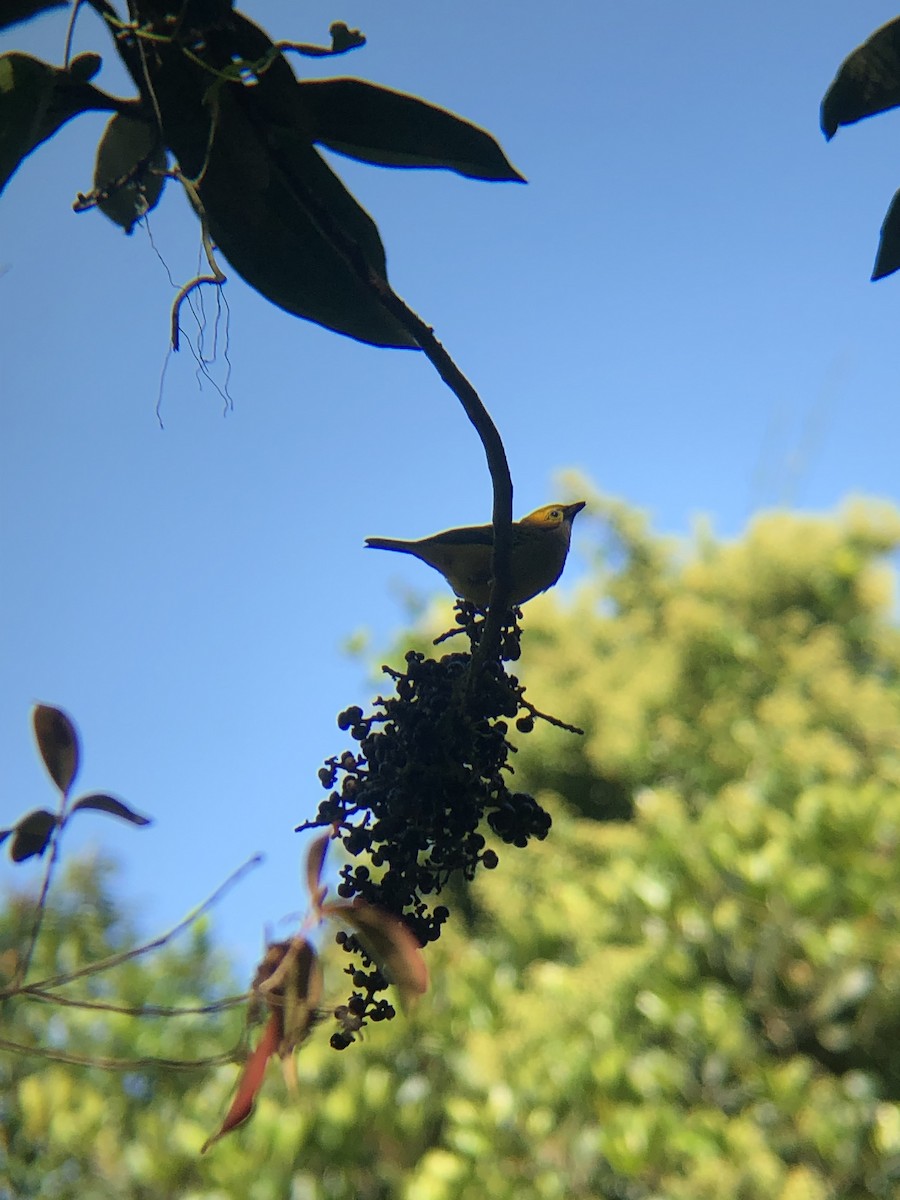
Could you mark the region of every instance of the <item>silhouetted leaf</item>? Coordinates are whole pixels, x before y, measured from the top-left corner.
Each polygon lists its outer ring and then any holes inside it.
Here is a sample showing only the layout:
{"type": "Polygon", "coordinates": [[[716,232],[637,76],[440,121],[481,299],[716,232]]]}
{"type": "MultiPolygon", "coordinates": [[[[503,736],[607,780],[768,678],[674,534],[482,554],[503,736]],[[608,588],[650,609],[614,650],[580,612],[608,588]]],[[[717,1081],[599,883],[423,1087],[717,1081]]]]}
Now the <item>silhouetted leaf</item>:
{"type": "Polygon", "coordinates": [[[329,32],[332,39],[332,54],[342,54],[366,44],[366,37],[357,29],[350,29],[344,22],[334,22],[330,27],[329,32]]]}
{"type": "Polygon", "coordinates": [[[99,200],[98,207],[111,220],[131,234],[136,223],[157,205],[165,183],[166,153],[159,140],[158,132],[152,125],[116,113],[110,120],[98,146],[94,176],[94,188],[108,193],[106,198],[99,200]]]}
{"type": "Polygon", "coordinates": [[[15,827],[11,828],[0,830],[0,845],[2,845],[11,835],[15,830],[15,827]]]}
{"type": "Polygon", "coordinates": [[[279,1042],[279,1017],[274,1011],[267,1023],[260,1041],[245,1063],[239,1081],[234,1099],[219,1130],[206,1141],[200,1150],[204,1154],[215,1142],[238,1126],[251,1115],[255,1099],[263,1083],[267,1065],[279,1042]]]}
{"type": "Polygon", "coordinates": [[[67,71],[20,52],[0,53],[0,192],[26,156],[70,119],[82,112],[94,110],[117,110],[128,103],[108,96],[80,78],[87,65],[82,55],[74,72],[67,71]]]}
{"type": "Polygon", "coordinates": [[[10,856],[14,862],[21,862],[33,856],[41,856],[46,849],[57,820],[54,814],[44,809],[38,809],[29,813],[18,822],[13,832],[13,838],[10,849],[10,856]]]}
{"type": "Polygon", "coordinates": [[[227,29],[209,29],[202,54],[209,65],[205,68],[185,56],[177,45],[155,44],[151,80],[162,115],[165,140],[188,180],[193,178],[212,239],[237,272],[263,296],[288,311],[355,338],[382,346],[414,347],[413,339],[382,305],[368,278],[385,279],[385,253],[375,224],[316,151],[307,130],[308,120],[293,71],[265,33],[241,14],[235,13],[227,29]],[[220,72],[233,68],[234,61],[270,64],[246,84],[221,80],[220,72]]]}
{"type": "Polygon", "coordinates": [[[888,209],[881,227],[879,244],[871,277],[873,281],[886,277],[900,268],[900,191],[896,191],[888,209]]]}
{"type": "Polygon", "coordinates": [[[413,1002],[428,989],[428,976],[426,964],[417,940],[401,920],[388,912],[358,898],[348,903],[336,903],[323,906],[322,914],[349,925],[355,932],[386,979],[397,987],[402,1008],[407,1011],[413,1002]]]}
{"type": "Polygon", "coordinates": [[[69,74],[75,82],[86,83],[96,76],[102,65],[102,57],[94,52],[84,52],[70,61],[69,66],[69,74]]]}
{"type": "Polygon", "coordinates": [[[318,81],[305,81],[297,85],[309,114],[313,140],[345,155],[379,165],[395,167],[445,168],[470,178],[495,181],[524,181],[522,176],[514,169],[493,137],[485,131],[456,115],[413,96],[358,79],[340,78],[318,81]]]}
{"type": "Polygon", "coordinates": [[[43,12],[56,8],[66,7],[71,0],[3,0],[3,6],[0,12],[0,29],[4,29],[16,23],[27,20],[43,12]]]}
{"type": "Polygon", "coordinates": [[[342,22],[335,22],[330,27],[329,31],[332,41],[328,47],[305,43],[289,43],[284,48],[308,57],[325,57],[343,54],[366,44],[366,37],[357,29],[351,29],[342,22]]]}
{"type": "Polygon", "coordinates": [[[268,1061],[276,1050],[284,1060],[303,1039],[314,1022],[322,988],[322,977],[317,955],[305,938],[298,937],[269,945],[256,973],[252,986],[254,993],[263,998],[272,1011],[262,1037],[243,1068],[235,1097],[219,1130],[205,1142],[201,1152],[205,1152],[214,1142],[235,1128],[250,1116],[256,1096],[263,1082],[268,1061]]]}
{"type": "Polygon", "coordinates": [[[39,704],[32,711],[32,722],[39,750],[46,767],[54,782],[62,792],[67,792],[77,773],[80,753],[77,731],[69,717],[61,710],[52,706],[39,704]]]}
{"type": "Polygon", "coordinates": [[[841,125],[846,125],[894,107],[900,104],[900,17],[881,27],[865,42],[854,50],[842,63],[822,102],[820,117],[821,127],[827,139],[831,139],[841,125]]]}
{"type": "Polygon", "coordinates": [[[151,819],[139,814],[115,797],[104,793],[94,793],[80,798],[73,804],[70,810],[70,815],[80,810],[90,810],[108,813],[137,826],[145,826],[151,824],[151,819]]]}

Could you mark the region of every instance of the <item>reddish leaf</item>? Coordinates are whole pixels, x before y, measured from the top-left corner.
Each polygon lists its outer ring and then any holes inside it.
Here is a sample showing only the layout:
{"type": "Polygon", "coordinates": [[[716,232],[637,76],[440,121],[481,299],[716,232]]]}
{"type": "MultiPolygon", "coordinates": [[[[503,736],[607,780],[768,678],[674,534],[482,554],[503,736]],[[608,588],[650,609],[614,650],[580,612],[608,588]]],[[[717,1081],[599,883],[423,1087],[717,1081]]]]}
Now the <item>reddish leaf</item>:
{"type": "Polygon", "coordinates": [[[305,1039],[315,1020],[322,989],[322,973],[315,950],[304,938],[298,936],[288,941],[270,944],[254,978],[253,989],[271,1007],[278,1022],[278,1052],[284,1059],[305,1039]]]}
{"type": "Polygon", "coordinates": [[[104,793],[93,793],[78,799],[71,807],[70,815],[79,810],[90,810],[104,812],[127,821],[137,826],[145,826],[151,823],[151,819],[140,814],[131,809],[123,802],[115,797],[104,793]]]}
{"type": "Polygon", "coordinates": [[[62,792],[66,793],[77,774],[80,754],[78,736],[72,721],[63,711],[52,706],[40,704],[33,709],[32,721],[38,747],[45,765],[55,784],[62,792]]]}
{"type": "Polygon", "coordinates": [[[428,976],[425,960],[418,942],[406,925],[394,915],[359,898],[349,903],[325,905],[321,913],[351,926],[386,979],[398,988],[402,1010],[408,1011],[417,998],[427,990],[428,976]]]}
{"type": "Polygon", "coordinates": [[[329,844],[334,835],[333,831],[322,835],[314,840],[308,850],[306,858],[306,884],[310,899],[311,907],[317,911],[320,907],[324,898],[327,888],[321,884],[321,875],[329,844]]]}
{"type": "Polygon", "coordinates": [[[14,834],[10,849],[10,857],[15,862],[25,861],[32,856],[43,856],[58,818],[46,809],[38,809],[29,813],[19,821],[12,832],[14,834]]]}
{"type": "Polygon", "coordinates": [[[256,1097],[262,1085],[267,1065],[278,1044],[279,1038],[279,1022],[277,1014],[273,1013],[268,1022],[259,1043],[244,1065],[234,1099],[219,1130],[206,1141],[201,1149],[201,1153],[205,1153],[209,1147],[243,1122],[251,1115],[256,1097]]]}

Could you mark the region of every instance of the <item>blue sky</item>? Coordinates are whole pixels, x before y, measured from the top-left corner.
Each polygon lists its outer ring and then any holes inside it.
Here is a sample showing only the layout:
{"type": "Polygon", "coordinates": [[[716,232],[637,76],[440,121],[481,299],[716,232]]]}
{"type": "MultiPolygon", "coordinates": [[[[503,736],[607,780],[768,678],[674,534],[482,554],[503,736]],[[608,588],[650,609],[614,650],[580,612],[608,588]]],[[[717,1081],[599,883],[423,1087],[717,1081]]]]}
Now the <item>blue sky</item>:
{"type": "MultiPolygon", "coordinates": [[[[419,536],[449,525],[487,520],[491,493],[479,441],[421,354],[366,348],[273,309],[232,275],[227,286],[230,409],[187,351],[167,357],[171,275],[181,283],[197,269],[198,228],[174,185],[149,223],[129,238],[97,213],[72,214],[75,192],[88,190],[103,117],[77,119],[24,163],[0,200],[0,664],[0,824],[53,799],[33,748],[27,716],[34,700],[60,704],[77,719],[85,745],[82,787],[111,789],[157,820],[146,832],[86,816],[69,848],[100,842],[124,861],[127,892],[149,930],[173,922],[256,849],[268,862],[219,909],[217,928],[245,962],[254,958],[265,924],[298,907],[301,840],[291,830],[321,798],[315,773],[323,757],[345,748],[334,714],[372,694],[364,666],[343,653],[346,637],[362,629],[384,647],[404,621],[403,591],[430,592],[439,582],[412,560],[363,552],[365,535],[419,536]]],[[[520,514],[557,497],[553,473],[571,466],[651,514],[656,529],[685,534],[701,513],[724,535],[736,535],[754,510],[779,504],[829,510],[851,491],[898,501],[900,279],[868,283],[880,222],[900,179],[900,117],[894,112],[843,131],[827,146],[818,128],[818,104],[842,57],[900,8],[873,0],[764,0],[752,5],[585,2],[429,5],[408,2],[248,0],[246,11],[277,37],[324,41],[333,19],[362,28],[369,45],[314,72],[354,75],[419,94],[492,130],[529,186],[480,184],[440,172],[388,171],[332,159],[382,229],[393,286],[429,322],[481,393],[506,439],[520,514]]],[[[67,15],[58,13],[9,32],[0,43],[60,61],[67,15]]],[[[124,91],[97,20],[83,14],[75,45],[105,52],[103,85],[124,91]]],[[[221,335],[212,377],[223,387],[227,369],[221,335]]]]}

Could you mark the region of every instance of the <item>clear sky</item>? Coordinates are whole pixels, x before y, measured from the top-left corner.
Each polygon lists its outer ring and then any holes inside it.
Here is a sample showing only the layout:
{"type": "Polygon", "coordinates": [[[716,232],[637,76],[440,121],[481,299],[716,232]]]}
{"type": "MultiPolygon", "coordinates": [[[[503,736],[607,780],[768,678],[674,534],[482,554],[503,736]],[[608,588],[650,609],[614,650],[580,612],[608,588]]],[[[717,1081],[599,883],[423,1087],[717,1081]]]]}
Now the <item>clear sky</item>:
{"type": "MultiPolygon", "coordinates": [[[[403,591],[430,592],[439,581],[413,560],[363,551],[365,535],[421,536],[444,526],[488,520],[491,490],[479,442],[421,354],[367,348],[275,310],[233,276],[228,283],[229,410],[186,350],[166,362],[171,284],[195,273],[199,231],[175,185],[144,227],[129,238],[97,213],[72,214],[72,199],[91,186],[93,151],[105,118],[80,117],[25,162],[0,200],[0,824],[54,798],[34,752],[27,716],[34,700],[58,704],[75,716],[85,744],[82,788],[113,790],[157,820],[144,832],[86,815],[69,848],[99,840],[126,863],[128,891],[151,929],[172,922],[256,849],[268,862],[219,909],[218,928],[246,962],[255,955],[265,924],[298,907],[301,839],[291,831],[322,796],[315,772],[323,757],[346,748],[334,714],[373,694],[363,666],[343,653],[344,639],[362,629],[384,647],[404,621],[403,591]]],[[[650,511],[656,529],[685,534],[699,513],[731,537],[758,508],[782,504],[827,511],[853,491],[900,501],[900,278],[869,284],[880,222],[900,179],[900,117],[895,112],[844,130],[827,146],[818,128],[818,104],[843,56],[900,9],[895,0],[759,0],[755,3],[578,0],[437,4],[395,0],[247,0],[246,11],[277,37],[324,41],[333,19],[363,29],[369,45],[331,63],[292,59],[297,71],[356,75],[411,92],[465,115],[495,134],[529,186],[475,183],[444,172],[390,171],[332,159],[382,229],[393,285],[430,324],[480,391],[506,439],[520,515],[557,497],[553,472],[574,465],[606,490],[650,511]]],[[[0,37],[0,49],[19,48],[61,62],[67,14],[58,12],[0,37]]],[[[75,47],[105,52],[101,85],[124,91],[98,20],[82,14],[75,47]]],[[[228,369],[223,330],[211,376],[223,387],[228,369]]]]}

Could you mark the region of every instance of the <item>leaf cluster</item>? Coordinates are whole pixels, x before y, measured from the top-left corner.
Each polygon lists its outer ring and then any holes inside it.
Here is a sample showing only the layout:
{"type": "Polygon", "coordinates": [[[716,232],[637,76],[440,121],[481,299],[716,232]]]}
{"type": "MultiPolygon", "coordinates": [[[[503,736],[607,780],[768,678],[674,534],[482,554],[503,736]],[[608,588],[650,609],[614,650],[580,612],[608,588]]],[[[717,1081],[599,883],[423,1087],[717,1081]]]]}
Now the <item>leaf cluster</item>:
{"type": "Polygon", "coordinates": [[[77,812],[92,811],[107,813],[138,827],[150,824],[150,819],[139,814],[118,798],[107,793],[91,793],[69,802],[68,794],[77,774],[81,755],[77,730],[69,717],[57,707],[40,704],[33,709],[32,721],[39,752],[50,777],[60,793],[60,806],[56,814],[44,808],[30,810],[12,828],[0,829],[0,845],[10,837],[10,857],[15,862],[21,862],[33,857],[43,856],[55,833],[59,833],[77,812]]]}
{"type": "MultiPolygon", "coordinates": [[[[387,281],[385,251],[376,225],[320,154],[319,145],[369,163],[393,167],[444,168],[470,178],[499,181],[522,180],[493,138],[471,122],[415,97],[356,78],[298,81],[285,55],[316,57],[342,54],[362,46],[366,38],[341,23],[332,24],[330,47],[275,40],[225,0],[131,0],[127,19],[107,0],[78,0],[98,14],[138,92],[127,99],[109,95],[89,82],[102,65],[99,54],[83,54],[59,67],[15,51],[0,56],[0,190],[27,155],[75,115],[94,110],[114,112],[98,146],[93,190],[77,197],[77,211],[96,206],[128,232],[159,202],[169,177],[181,182],[199,219],[212,274],[193,281],[221,283],[225,280],[212,255],[218,246],[237,272],[262,295],[287,311],[363,341],[382,346],[413,347],[420,342],[385,301],[392,295],[387,281]]],[[[6,24],[53,6],[44,0],[23,0],[6,24]]],[[[177,348],[181,295],[173,308],[173,345],[177,348]]]]}

